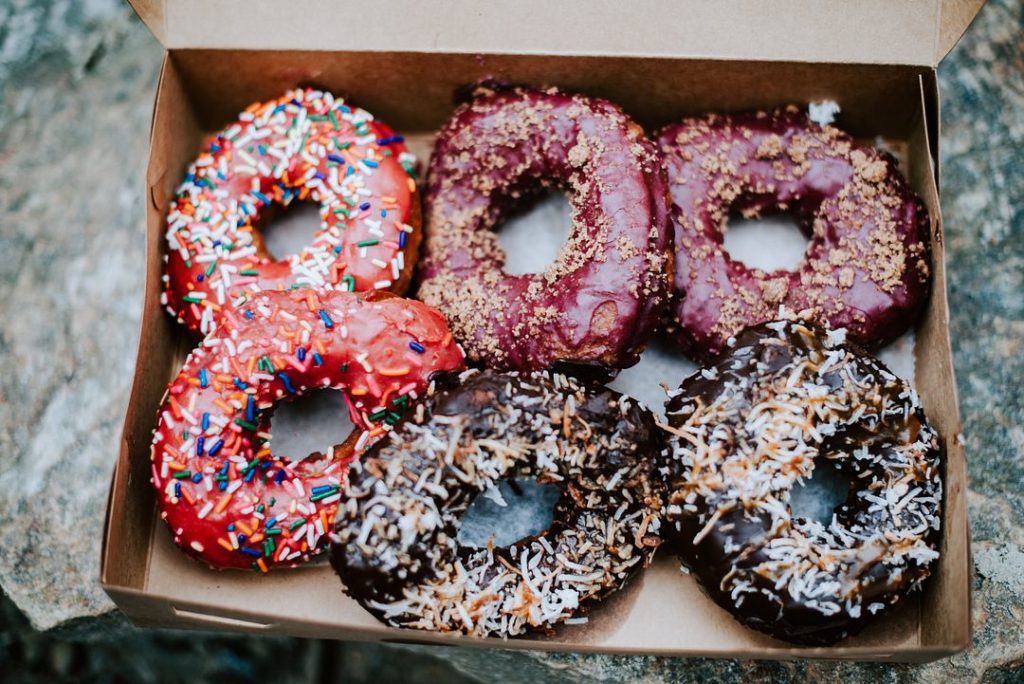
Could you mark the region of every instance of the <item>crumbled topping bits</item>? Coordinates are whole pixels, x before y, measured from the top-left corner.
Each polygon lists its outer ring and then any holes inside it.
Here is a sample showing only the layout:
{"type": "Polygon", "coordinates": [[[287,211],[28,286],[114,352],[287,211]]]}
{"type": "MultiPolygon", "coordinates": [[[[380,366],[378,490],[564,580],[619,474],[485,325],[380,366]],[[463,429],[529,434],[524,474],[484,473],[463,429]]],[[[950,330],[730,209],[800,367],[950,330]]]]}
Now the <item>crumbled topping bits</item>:
{"type": "Polygon", "coordinates": [[[664,129],[658,138],[668,172],[676,234],[675,301],[666,325],[688,353],[707,360],[722,350],[728,337],[745,327],[770,320],[780,303],[793,311],[807,311],[831,327],[848,329],[853,340],[872,349],[894,339],[911,326],[927,295],[929,282],[929,222],[925,207],[912,192],[889,154],[857,143],[835,127],[814,124],[793,107],[780,111],[694,118],[664,129]],[[723,235],[731,211],[749,218],[776,212],[793,212],[810,241],[799,268],[766,273],[732,259],[723,246],[723,235]]]}
{"type": "Polygon", "coordinates": [[[670,457],[661,469],[668,483],[667,532],[683,559],[712,598],[746,624],[780,638],[808,645],[828,645],[860,629],[870,618],[889,609],[927,577],[938,550],[942,488],[938,434],[927,423],[915,391],[873,358],[843,344],[842,334],[826,334],[809,322],[783,319],[743,331],[717,363],[688,378],[667,405],[670,457]],[[838,467],[852,482],[849,498],[837,508],[831,520],[820,521],[792,516],[789,499],[794,485],[810,477],[815,467],[838,467]]]}
{"type": "Polygon", "coordinates": [[[272,101],[254,103],[239,115],[239,119],[211,138],[198,158],[192,163],[167,215],[164,306],[189,327],[208,334],[227,306],[243,307],[256,292],[309,286],[346,291],[387,290],[402,293],[408,286],[421,235],[414,172],[415,159],[406,149],[402,138],[367,112],[352,106],[324,91],[300,88],[272,101]],[[320,225],[308,247],[279,261],[269,256],[259,232],[260,216],[304,199],[320,204],[320,225]]]}
{"type": "Polygon", "coordinates": [[[425,196],[426,233],[419,297],[444,312],[471,359],[499,369],[534,370],[561,359],[602,363],[616,368],[634,364],[667,303],[673,263],[666,180],[655,148],[620,109],[605,101],[562,93],[556,90],[499,89],[478,91],[477,96],[459,108],[439,133],[431,162],[425,196]],[[542,273],[513,276],[504,271],[505,256],[494,230],[506,216],[534,196],[552,189],[565,191],[572,208],[571,234],[556,260],[542,273]]]}
{"type": "Polygon", "coordinates": [[[391,626],[507,637],[533,630],[549,631],[555,624],[578,618],[590,603],[612,593],[649,562],[659,542],[664,487],[655,470],[654,455],[665,446],[652,414],[632,399],[597,385],[585,386],[568,376],[538,372],[527,374],[468,371],[437,389],[351,469],[347,498],[338,514],[330,557],[348,592],[383,622],[391,626]],[[468,548],[457,543],[459,519],[476,495],[490,491],[501,478],[531,476],[563,488],[550,528],[506,547],[468,548]]]}
{"type": "Polygon", "coordinates": [[[177,544],[190,555],[218,568],[253,568],[264,572],[273,565],[296,565],[324,548],[344,488],[347,463],[389,430],[426,388],[433,371],[459,371],[464,365],[463,355],[439,313],[421,303],[382,293],[317,292],[309,287],[298,291],[254,293],[240,310],[227,310],[222,321],[190,355],[164,397],[151,448],[151,476],[161,512],[177,544]],[[275,403],[318,389],[343,391],[356,432],[342,446],[296,461],[272,454],[271,416],[275,403]]]}

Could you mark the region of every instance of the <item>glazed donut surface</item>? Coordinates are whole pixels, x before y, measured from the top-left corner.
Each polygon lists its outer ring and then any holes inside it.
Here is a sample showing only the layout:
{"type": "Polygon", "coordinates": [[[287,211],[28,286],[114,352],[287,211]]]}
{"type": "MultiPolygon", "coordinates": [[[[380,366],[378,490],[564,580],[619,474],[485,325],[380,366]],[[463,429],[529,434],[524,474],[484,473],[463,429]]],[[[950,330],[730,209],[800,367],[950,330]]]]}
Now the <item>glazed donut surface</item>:
{"type": "Polygon", "coordinates": [[[666,305],[671,277],[672,251],[664,175],[654,147],[635,124],[617,107],[607,101],[549,90],[518,89],[484,90],[457,110],[439,133],[429,169],[424,204],[427,225],[418,296],[444,313],[471,360],[496,369],[535,370],[562,361],[624,367],[634,364],[666,305]],[[565,190],[573,210],[570,237],[557,258],[542,274],[511,275],[504,270],[505,254],[493,229],[532,196],[549,189],[565,190]]]}
{"type": "Polygon", "coordinates": [[[310,289],[255,294],[242,309],[226,312],[222,323],[191,353],[163,399],[152,445],[152,482],[157,491],[159,508],[177,544],[188,554],[216,568],[254,568],[264,571],[275,565],[296,565],[323,548],[343,491],[347,464],[395,423],[436,372],[461,370],[464,358],[440,314],[421,303],[382,293],[317,292],[310,289]],[[327,454],[313,454],[299,461],[276,456],[272,451],[271,417],[276,403],[319,389],[343,391],[357,433],[327,454]]]}
{"type": "Polygon", "coordinates": [[[809,322],[783,319],[744,330],[718,361],[687,379],[666,405],[671,456],[663,466],[669,486],[666,535],[709,596],[743,623],[781,639],[807,645],[827,645],[854,633],[922,583],[938,555],[942,486],[938,436],[926,420],[915,391],[872,357],[843,344],[838,333],[827,334],[809,322]],[[793,487],[822,467],[836,467],[850,479],[849,495],[829,521],[795,517],[789,505],[793,487]]]}
{"type": "Polygon", "coordinates": [[[172,203],[166,222],[165,288],[163,302],[170,312],[193,330],[208,334],[228,306],[242,306],[255,292],[305,286],[346,291],[387,290],[402,294],[409,284],[420,241],[420,208],[412,174],[414,159],[407,151],[401,136],[367,112],[351,106],[327,92],[301,88],[269,102],[256,102],[239,115],[239,119],[211,138],[190,168],[172,203]],[[319,204],[320,225],[309,246],[278,261],[265,248],[260,227],[261,217],[305,199],[319,204]]]}
{"type": "Polygon", "coordinates": [[[675,223],[676,270],[674,299],[665,325],[686,352],[699,359],[710,359],[725,348],[727,340],[745,327],[773,319],[781,304],[791,311],[809,311],[830,329],[847,328],[851,340],[869,349],[891,341],[912,326],[928,292],[930,278],[929,223],[926,210],[897,169],[892,155],[858,143],[835,127],[815,125],[793,106],[782,111],[696,117],[666,128],[657,136],[668,173],[675,223]],[[803,260],[796,269],[765,272],[733,259],[724,247],[724,230],[731,210],[749,218],[779,212],[792,212],[810,240],[803,260]]]}
{"type": "Polygon", "coordinates": [[[652,458],[665,445],[649,411],[632,400],[608,389],[582,385],[570,377],[542,372],[527,374],[467,371],[453,386],[436,391],[351,469],[347,500],[338,515],[330,556],[347,592],[382,621],[392,626],[478,635],[516,636],[531,630],[546,630],[581,613],[589,604],[613,592],[648,563],[658,542],[663,489],[652,458]],[[549,529],[505,547],[462,547],[457,539],[459,518],[476,496],[492,489],[500,479],[534,475],[539,482],[557,484],[562,491],[549,529]]]}

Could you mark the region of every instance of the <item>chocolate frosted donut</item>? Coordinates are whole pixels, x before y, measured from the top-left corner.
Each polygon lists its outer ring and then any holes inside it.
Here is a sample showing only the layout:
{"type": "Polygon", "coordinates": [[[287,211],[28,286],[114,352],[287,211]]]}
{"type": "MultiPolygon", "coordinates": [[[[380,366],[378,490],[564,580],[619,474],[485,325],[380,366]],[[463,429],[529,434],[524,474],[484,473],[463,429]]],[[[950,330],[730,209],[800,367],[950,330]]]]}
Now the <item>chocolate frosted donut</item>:
{"type": "Polygon", "coordinates": [[[649,561],[658,543],[663,487],[652,459],[665,444],[650,412],[632,400],[604,387],[587,387],[566,376],[538,372],[527,374],[467,371],[456,385],[434,393],[350,470],[347,501],[338,513],[330,557],[348,592],[380,620],[392,626],[471,634],[513,636],[532,630],[545,630],[582,612],[587,605],[617,590],[649,561]],[[556,483],[562,490],[549,529],[504,548],[466,548],[457,541],[459,519],[476,495],[492,490],[500,479],[533,475],[541,482],[556,483]]]}
{"type": "Polygon", "coordinates": [[[908,186],[890,155],[857,143],[836,128],[813,124],[793,106],[783,111],[694,118],[664,129],[657,140],[665,158],[674,209],[676,258],[675,301],[665,325],[686,351],[699,358],[711,358],[725,347],[728,338],[745,327],[772,319],[781,304],[791,311],[811,310],[818,320],[833,328],[846,328],[852,340],[869,349],[885,344],[909,328],[927,295],[929,282],[928,215],[908,186]],[[731,210],[748,217],[791,211],[810,240],[802,263],[794,270],[761,271],[733,259],[723,246],[725,225],[731,210]]]}
{"type": "Polygon", "coordinates": [[[565,360],[622,368],[634,364],[666,305],[671,281],[672,248],[665,179],[654,146],[620,109],[607,101],[548,90],[479,90],[476,97],[459,108],[439,133],[429,171],[425,200],[426,232],[419,297],[444,313],[471,360],[499,369],[534,370],[565,360]],[[557,258],[542,274],[511,275],[504,270],[505,256],[493,229],[528,198],[551,188],[565,191],[573,209],[570,237],[557,258]]]}
{"type": "Polygon", "coordinates": [[[812,324],[796,321],[776,321],[745,330],[719,361],[688,378],[667,405],[670,457],[664,469],[669,487],[666,534],[711,598],[745,624],[779,638],[806,645],[828,645],[861,629],[871,619],[889,609],[926,578],[937,555],[942,490],[938,438],[925,417],[915,392],[873,358],[840,343],[841,334],[826,334],[812,324]],[[835,467],[851,480],[850,494],[827,522],[793,516],[789,505],[793,485],[810,477],[815,467],[835,467]]]}

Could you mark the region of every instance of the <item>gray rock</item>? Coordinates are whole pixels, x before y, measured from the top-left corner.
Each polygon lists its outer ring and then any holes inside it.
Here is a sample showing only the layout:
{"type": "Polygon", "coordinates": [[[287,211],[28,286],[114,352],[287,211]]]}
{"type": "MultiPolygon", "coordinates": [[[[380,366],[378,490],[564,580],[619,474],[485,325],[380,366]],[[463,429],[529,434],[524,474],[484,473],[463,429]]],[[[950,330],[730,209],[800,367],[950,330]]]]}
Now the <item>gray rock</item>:
{"type": "Polygon", "coordinates": [[[161,52],[125,8],[113,3],[89,3],[93,13],[60,5],[7,6],[0,55],[40,54],[38,60],[21,71],[18,63],[0,63],[9,76],[2,80],[0,195],[3,219],[0,246],[0,418],[0,584],[38,628],[50,628],[67,620],[111,611],[112,606],[96,582],[102,517],[131,375],[140,319],[144,261],[142,218],[143,174],[152,96],[161,52]],[[84,21],[86,30],[68,31],[84,21]],[[66,30],[72,38],[60,43],[66,30]],[[19,43],[15,30],[25,32],[19,43]]]}
{"type": "MultiPolygon", "coordinates": [[[[198,674],[228,680],[291,666],[308,677],[342,670],[357,677],[400,663],[410,671],[436,666],[436,657],[480,680],[725,681],[741,678],[787,681],[964,680],[994,682],[1020,678],[1024,651],[1024,394],[1018,384],[1024,375],[1024,156],[1024,10],[1015,0],[991,0],[957,50],[939,67],[943,102],[943,192],[953,343],[970,469],[969,503],[974,549],[974,643],[967,653],[924,666],[810,662],[786,663],[529,653],[313,642],[234,636],[196,638],[135,630],[118,617],[96,582],[102,516],[133,364],[143,283],[142,179],[151,103],[160,56],[159,46],[118,0],[59,1],[0,0],[0,311],[0,586],[36,629],[62,628],[45,635],[28,629],[9,602],[0,601],[0,662],[21,663],[45,676],[92,672],[148,681],[163,669],[217,661],[198,674]],[[283,664],[265,656],[267,649],[286,649],[294,658],[283,664]],[[143,666],[115,653],[124,649],[153,659],[143,666]],[[158,659],[168,649],[182,658],[158,659]]],[[[423,671],[454,677],[444,669],[423,671]]]]}

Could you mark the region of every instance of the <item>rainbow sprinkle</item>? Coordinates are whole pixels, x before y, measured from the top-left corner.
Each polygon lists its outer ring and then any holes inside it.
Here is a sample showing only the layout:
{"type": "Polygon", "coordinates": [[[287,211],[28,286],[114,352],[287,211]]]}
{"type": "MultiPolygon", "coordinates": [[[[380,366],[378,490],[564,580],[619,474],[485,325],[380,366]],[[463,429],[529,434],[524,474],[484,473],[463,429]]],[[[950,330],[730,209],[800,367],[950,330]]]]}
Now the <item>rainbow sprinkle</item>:
{"type": "Polygon", "coordinates": [[[416,159],[404,148],[404,139],[366,111],[351,107],[329,93],[312,89],[292,90],[276,100],[250,105],[235,121],[213,137],[190,167],[172,203],[166,219],[166,265],[162,303],[186,325],[207,335],[228,308],[245,303],[256,291],[304,286],[351,291],[405,288],[411,274],[404,256],[416,189],[409,172],[416,159]],[[320,204],[320,226],[308,247],[277,262],[260,247],[254,235],[261,210],[271,205],[287,207],[294,201],[311,201],[320,204]]]}

